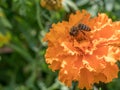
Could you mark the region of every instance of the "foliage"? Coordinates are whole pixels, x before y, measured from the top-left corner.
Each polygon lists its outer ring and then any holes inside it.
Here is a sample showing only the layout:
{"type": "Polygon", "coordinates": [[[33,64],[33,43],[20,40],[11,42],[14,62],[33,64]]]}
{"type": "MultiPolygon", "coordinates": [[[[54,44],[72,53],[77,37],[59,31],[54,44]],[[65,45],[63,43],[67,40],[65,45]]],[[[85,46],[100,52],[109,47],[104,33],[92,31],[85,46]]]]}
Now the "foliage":
{"type": "MultiPolygon", "coordinates": [[[[0,0],[0,34],[1,32],[4,36],[8,33],[9,33],[11,37],[9,43],[8,43],[0,48],[0,90],[69,90],[73,88],[74,89],[75,87],[68,88],[66,87],[57,80],[57,73],[53,72],[49,69],[45,62],[44,55],[47,45],[46,43],[42,41],[42,39],[51,26],[52,23],[55,23],[61,21],[65,16],[66,12],[70,12],[69,11],[68,9],[72,8],[72,7],[76,9],[74,5],[68,6],[64,11],[64,9],[56,11],[50,11],[40,6],[40,1],[38,0],[0,0]]],[[[103,12],[105,13],[115,21],[116,20],[120,20],[120,0],[74,0],[70,1],[68,2],[73,2],[79,10],[83,9],[87,9],[93,16],[97,14],[99,12],[103,12]]],[[[120,82],[120,76],[119,74],[119,78],[114,80],[110,83],[104,86],[108,89],[100,88],[100,90],[119,90],[120,88],[119,84],[120,82]]]]}

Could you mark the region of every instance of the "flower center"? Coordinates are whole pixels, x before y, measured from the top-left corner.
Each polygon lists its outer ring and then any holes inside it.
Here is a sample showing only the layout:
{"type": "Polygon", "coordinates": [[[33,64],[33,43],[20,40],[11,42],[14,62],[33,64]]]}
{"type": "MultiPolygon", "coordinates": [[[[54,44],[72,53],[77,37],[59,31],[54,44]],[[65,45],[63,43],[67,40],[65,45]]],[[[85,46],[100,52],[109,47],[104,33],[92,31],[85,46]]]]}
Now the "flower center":
{"type": "Polygon", "coordinates": [[[86,54],[86,51],[89,51],[92,45],[90,38],[90,32],[84,31],[81,32],[80,30],[79,32],[76,36],[72,37],[73,41],[73,45],[75,49],[79,52],[83,52],[81,53],[86,54]]]}
{"type": "Polygon", "coordinates": [[[78,25],[74,26],[71,28],[69,33],[73,40],[73,45],[76,50],[81,52],[81,51],[85,53],[86,49],[89,49],[91,45],[90,36],[90,34],[91,28],[88,26],[84,24],[80,23],[78,25]]]}

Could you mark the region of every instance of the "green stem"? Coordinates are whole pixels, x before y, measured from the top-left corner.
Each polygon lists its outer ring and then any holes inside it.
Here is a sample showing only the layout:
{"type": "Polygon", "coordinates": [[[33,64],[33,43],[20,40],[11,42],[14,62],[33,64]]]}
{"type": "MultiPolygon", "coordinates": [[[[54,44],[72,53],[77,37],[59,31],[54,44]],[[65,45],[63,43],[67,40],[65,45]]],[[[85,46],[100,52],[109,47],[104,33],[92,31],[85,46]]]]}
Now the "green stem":
{"type": "Polygon", "coordinates": [[[22,58],[24,58],[29,62],[33,61],[33,57],[32,59],[31,54],[30,56],[27,52],[16,45],[12,44],[8,44],[10,45],[8,46],[17,52],[21,55],[24,57],[22,58]]]}
{"type": "Polygon", "coordinates": [[[40,11],[41,11],[40,7],[39,2],[40,1],[36,0],[36,16],[38,24],[40,29],[43,30],[44,28],[41,21],[43,21],[41,19],[41,15],[40,11]]]}

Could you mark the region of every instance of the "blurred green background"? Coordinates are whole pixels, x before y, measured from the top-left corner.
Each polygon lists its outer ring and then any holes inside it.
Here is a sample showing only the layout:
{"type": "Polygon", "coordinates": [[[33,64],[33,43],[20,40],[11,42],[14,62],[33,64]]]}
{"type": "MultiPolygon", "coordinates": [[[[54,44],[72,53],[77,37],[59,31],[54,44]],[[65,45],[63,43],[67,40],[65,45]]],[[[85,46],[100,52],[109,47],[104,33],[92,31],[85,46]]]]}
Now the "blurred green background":
{"type": "MultiPolygon", "coordinates": [[[[93,16],[97,15],[98,12],[102,12],[107,14],[113,21],[120,20],[120,0],[65,0],[64,8],[63,9],[54,11],[55,10],[48,10],[40,6],[40,0],[0,0],[0,90],[73,90],[71,89],[77,90],[72,87],[68,88],[61,83],[57,80],[57,72],[53,72],[49,69],[47,63],[46,65],[44,55],[47,47],[47,43],[43,42],[42,40],[44,36],[49,30],[49,27],[50,29],[52,23],[56,23],[63,20],[65,17],[66,13],[68,13],[72,10],[76,10],[78,9],[80,10],[85,9],[89,11],[93,16]]],[[[115,79],[110,83],[106,84],[100,86],[99,90],[120,90],[120,76],[119,74],[119,78],[115,79]]]]}

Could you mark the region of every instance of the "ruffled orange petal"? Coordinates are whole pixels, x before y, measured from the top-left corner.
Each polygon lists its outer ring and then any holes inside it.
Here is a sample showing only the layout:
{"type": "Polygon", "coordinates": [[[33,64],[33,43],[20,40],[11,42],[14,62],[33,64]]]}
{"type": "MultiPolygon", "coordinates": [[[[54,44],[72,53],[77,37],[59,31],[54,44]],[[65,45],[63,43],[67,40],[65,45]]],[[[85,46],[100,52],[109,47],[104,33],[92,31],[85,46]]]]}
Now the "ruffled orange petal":
{"type": "Polygon", "coordinates": [[[88,57],[83,58],[83,63],[84,63],[86,68],[91,71],[94,71],[98,73],[102,71],[105,67],[105,61],[104,63],[103,59],[98,59],[98,57],[94,56],[93,57],[88,55],[88,57]]]}
{"type": "Polygon", "coordinates": [[[95,24],[91,27],[94,27],[94,31],[99,31],[100,30],[107,25],[108,25],[112,22],[111,18],[110,20],[106,14],[98,14],[98,16],[93,18],[92,20],[91,18],[91,23],[93,21],[97,21],[93,23],[95,24]]]}
{"type": "Polygon", "coordinates": [[[94,76],[94,82],[99,83],[99,81],[104,82],[106,82],[107,78],[105,74],[104,76],[104,73],[100,72],[102,73],[95,73],[94,76]]]}
{"type": "Polygon", "coordinates": [[[66,84],[67,86],[71,86],[73,80],[77,80],[78,79],[79,71],[80,73],[80,68],[84,66],[83,65],[81,61],[82,57],[78,56],[68,56],[70,57],[65,57],[63,61],[62,60],[61,68],[59,74],[59,80],[66,84]]]}
{"type": "Polygon", "coordinates": [[[80,70],[79,80],[78,87],[81,87],[82,90],[84,88],[88,89],[92,88],[92,87],[94,80],[94,74],[95,73],[91,72],[85,68],[84,68],[80,70]]]}
{"type": "Polygon", "coordinates": [[[113,80],[113,78],[117,78],[118,77],[118,73],[119,71],[118,66],[114,64],[114,65],[109,64],[111,63],[106,63],[106,67],[103,71],[103,72],[107,79],[106,82],[109,82],[113,80]]]}
{"type": "Polygon", "coordinates": [[[86,24],[89,25],[89,22],[88,22],[90,18],[90,14],[85,10],[82,10],[82,12],[78,11],[77,10],[76,14],[71,14],[69,20],[69,21],[70,26],[77,25],[75,24],[81,23],[81,22],[86,24]],[[84,20],[84,18],[85,18],[85,19],[84,20]]]}

